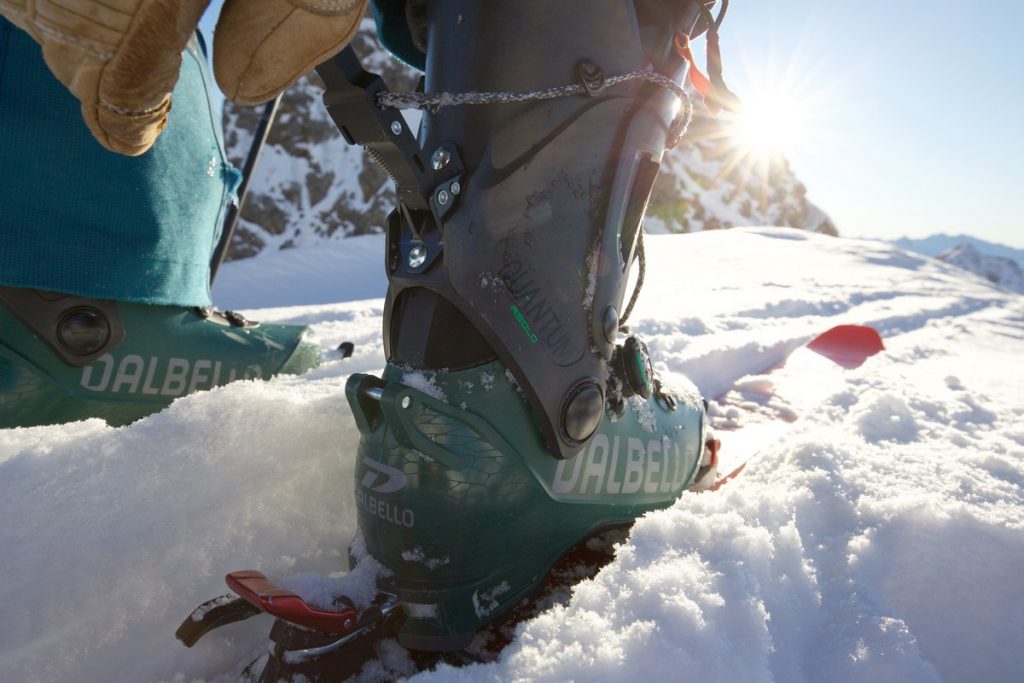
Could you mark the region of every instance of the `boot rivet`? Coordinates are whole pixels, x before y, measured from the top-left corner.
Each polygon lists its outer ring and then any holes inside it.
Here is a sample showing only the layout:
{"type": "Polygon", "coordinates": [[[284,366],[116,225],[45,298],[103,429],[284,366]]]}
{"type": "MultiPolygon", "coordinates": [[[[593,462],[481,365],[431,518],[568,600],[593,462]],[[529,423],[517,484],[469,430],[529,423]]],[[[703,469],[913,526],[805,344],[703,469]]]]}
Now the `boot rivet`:
{"type": "Polygon", "coordinates": [[[397,120],[390,123],[390,129],[393,134],[397,136],[401,134],[403,129],[401,123],[397,120]]]}
{"type": "Polygon", "coordinates": [[[619,317],[615,308],[609,305],[605,310],[602,321],[602,331],[607,342],[614,343],[619,325],[619,317]]]}
{"type": "Polygon", "coordinates": [[[604,413],[604,401],[602,393],[595,382],[589,381],[574,388],[563,403],[562,416],[562,426],[564,434],[575,443],[581,443],[587,440],[594,432],[600,424],[604,413]]]}
{"type": "Polygon", "coordinates": [[[437,195],[437,200],[439,205],[443,206],[447,205],[450,197],[448,191],[444,190],[440,190],[437,195]]]}
{"type": "Polygon", "coordinates": [[[410,408],[412,402],[410,396],[403,396],[401,400],[400,404],[403,409],[407,409],[410,408]]]}
{"type": "Polygon", "coordinates": [[[453,182],[450,187],[450,191],[452,195],[459,195],[461,191],[461,186],[459,182],[453,182]]]}
{"type": "Polygon", "coordinates": [[[439,171],[445,168],[448,164],[451,158],[451,155],[449,151],[443,147],[438,147],[433,153],[431,159],[433,169],[439,171]]]}
{"type": "Polygon", "coordinates": [[[591,59],[585,58],[579,61],[577,66],[580,79],[588,95],[593,96],[597,96],[602,94],[607,84],[606,78],[604,73],[599,65],[591,59]]]}
{"type": "Polygon", "coordinates": [[[413,268],[417,268],[423,265],[426,260],[426,251],[422,245],[417,245],[410,251],[408,261],[409,267],[413,268]]]}
{"type": "Polygon", "coordinates": [[[61,319],[57,327],[57,334],[61,344],[73,353],[82,356],[88,356],[101,350],[109,341],[111,334],[110,323],[102,312],[93,308],[79,308],[66,313],[61,319]]]}

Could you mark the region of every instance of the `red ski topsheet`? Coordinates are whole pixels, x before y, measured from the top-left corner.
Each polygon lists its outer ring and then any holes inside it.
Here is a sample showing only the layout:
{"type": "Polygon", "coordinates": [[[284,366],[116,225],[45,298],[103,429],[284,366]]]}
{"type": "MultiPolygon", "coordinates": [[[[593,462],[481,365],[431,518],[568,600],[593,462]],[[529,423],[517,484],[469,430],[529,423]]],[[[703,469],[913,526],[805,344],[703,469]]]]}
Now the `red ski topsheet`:
{"type": "Polygon", "coordinates": [[[861,366],[866,360],[884,349],[884,345],[878,332],[871,327],[856,325],[838,325],[821,334],[806,345],[810,349],[828,358],[844,368],[853,369],[861,366]]]}

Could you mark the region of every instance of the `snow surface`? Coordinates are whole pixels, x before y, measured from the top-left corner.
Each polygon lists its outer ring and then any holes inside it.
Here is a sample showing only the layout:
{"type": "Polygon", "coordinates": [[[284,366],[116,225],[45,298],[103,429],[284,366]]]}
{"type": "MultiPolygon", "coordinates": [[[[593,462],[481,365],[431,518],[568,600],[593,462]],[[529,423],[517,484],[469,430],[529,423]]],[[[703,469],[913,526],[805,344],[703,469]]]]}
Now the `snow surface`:
{"type": "Polygon", "coordinates": [[[287,306],[298,304],[327,304],[342,301],[353,301],[384,297],[387,285],[382,235],[352,237],[342,240],[320,240],[312,246],[295,250],[268,250],[260,254],[257,266],[230,261],[221,268],[213,289],[214,300],[220,309],[231,310],[287,306]]]}
{"type": "MultiPolygon", "coordinates": [[[[886,243],[846,240],[790,230],[761,228],[649,237],[646,289],[630,322],[651,348],[659,372],[689,375],[705,394],[716,398],[741,379],[740,387],[712,405],[716,425],[743,426],[800,413],[781,440],[767,443],[743,475],[716,493],[685,494],[671,508],[642,517],[610,566],[576,587],[569,601],[520,626],[516,639],[494,663],[422,673],[417,680],[569,681],[1017,681],[1024,666],[1024,431],[1024,297],[1000,291],[948,264],[906,253],[886,243]],[[822,389],[816,406],[795,399],[814,394],[773,374],[754,376],[824,329],[837,323],[865,323],[880,329],[888,350],[822,389]],[[773,399],[760,403],[753,399],[770,388],[773,399]]],[[[339,575],[355,528],[352,471],[357,434],[342,391],[350,372],[379,370],[383,274],[364,280],[377,236],[339,250],[293,249],[223,266],[224,299],[260,320],[311,324],[327,350],[346,340],[356,343],[351,359],[332,351],[326,364],[302,377],[236,384],[176,401],[169,409],[127,427],[110,428],[94,420],[69,425],[0,431],[0,605],[0,679],[15,681],[231,680],[264,649],[270,623],[265,616],[218,630],[189,651],[173,639],[174,630],[198,603],[225,592],[221,578],[227,570],[252,567],[313,590],[323,586],[310,573],[339,575]]],[[[399,647],[389,644],[366,678],[411,672],[399,647]]]]}

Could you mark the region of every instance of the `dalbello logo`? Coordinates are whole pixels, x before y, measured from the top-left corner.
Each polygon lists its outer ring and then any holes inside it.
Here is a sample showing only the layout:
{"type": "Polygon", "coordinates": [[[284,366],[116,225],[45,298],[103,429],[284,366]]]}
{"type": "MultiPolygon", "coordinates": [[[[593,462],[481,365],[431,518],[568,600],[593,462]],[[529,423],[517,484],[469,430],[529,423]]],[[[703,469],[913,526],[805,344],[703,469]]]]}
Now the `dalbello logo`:
{"type": "Polygon", "coordinates": [[[552,491],[557,494],[595,495],[663,494],[681,488],[690,473],[683,453],[677,443],[666,438],[645,441],[635,437],[621,438],[615,435],[611,441],[606,434],[597,434],[592,439],[587,451],[572,459],[559,461],[552,484],[552,491]]]}
{"type": "Polygon", "coordinates": [[[389,501],[379,499],[363,490],[367,489],[375,493],[390,494],[398,492],[406,485],[407,479],[403,471],[368,458],[362,458],[362,464],[367,468],[361,480],[361,486],[356,488],[356,505],[370,515],[397,526],[412,528],[415,524],[415,513],[410,509],[401,507],[389,501]]]}
{"type": "Polygon", "coordinates": [[[394,493],[405,487],[406,477],[402,471],[365,457],[362,462],[368,469],[361,482],[364,487],[379,493],[394,493]],[[379,480],[383,477],[383,481],[379,480]]]}
{"type": "Polygon", "coordinates": [[[198,359],[193,362],[182,358],[162,358],[154,356],[147,359],[135,354],[126,355],[119,362],[108,352],[82,370],[80,385],[88,391],[167,396],[179,396],[202,389],[207,389],[242,378],[255,379],[263,377],[262,367],[254,364],[246,367],[241,374],[237,365],[232,365],[225,369],[220,361],[198,359]]]}

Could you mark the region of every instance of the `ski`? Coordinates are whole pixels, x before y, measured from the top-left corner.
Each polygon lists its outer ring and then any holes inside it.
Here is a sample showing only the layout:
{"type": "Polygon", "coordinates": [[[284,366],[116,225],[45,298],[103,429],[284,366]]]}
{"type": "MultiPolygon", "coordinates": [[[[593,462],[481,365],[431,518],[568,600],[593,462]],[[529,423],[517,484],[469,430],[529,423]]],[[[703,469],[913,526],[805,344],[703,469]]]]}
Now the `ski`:
{"type": "Polygon", "coordinates": [[[763,413],[777,413],[766,420],[757,421],[734,430],[718,428],[715,434],[716,444],[711,449],[716,460],[716,477],[701,488],[716,490],[742,473],[749,461],[767,446],[785,437],[806,413],[844,382],[846,371],[858,368],[871,357],[884,350],[884,344],[877,330],[869,326],[845,324],[832,327],[790,353],[781,363],[774,363],[761,372],[744,376],[715,401],[716,405],[751,406],[762,409],[763,413]]]}

